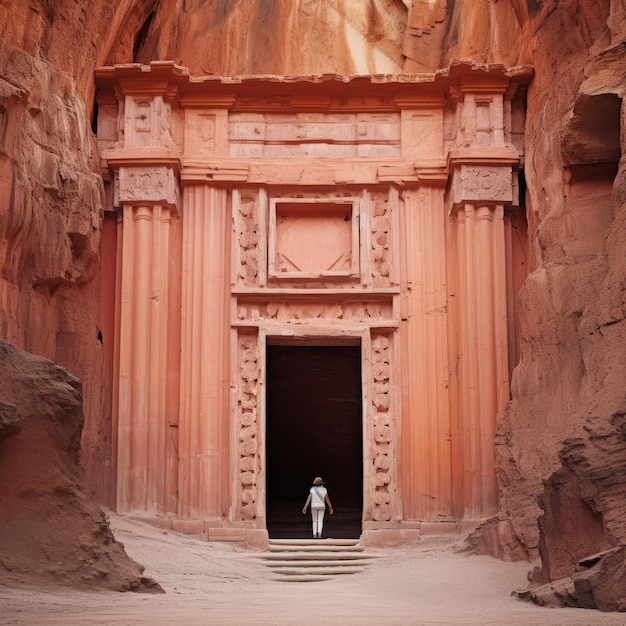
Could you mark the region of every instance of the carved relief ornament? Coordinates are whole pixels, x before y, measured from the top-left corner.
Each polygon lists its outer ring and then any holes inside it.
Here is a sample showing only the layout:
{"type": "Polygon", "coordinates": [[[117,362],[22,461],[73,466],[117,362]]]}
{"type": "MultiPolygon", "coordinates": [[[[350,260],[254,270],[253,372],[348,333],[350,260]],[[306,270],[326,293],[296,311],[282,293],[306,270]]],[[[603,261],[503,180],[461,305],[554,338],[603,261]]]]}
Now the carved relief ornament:
{"type": "Polygon", "coordinates": [[[178,182],[172,168],[165,167],[120,167],[118,176],[117,197],[119,204],[156,204],[163,205],[178,209],[179,205],[179,189],[178,182]]]}
{"type": "Polygon", "coordinates": [[[463,165],[456,166],[451,175],[451,183],[449,196],[451,205],[457,205],[465,203],[510,204],[513,200],[513,187],[512,170],[510,166],[502,165],[463,165]]]}

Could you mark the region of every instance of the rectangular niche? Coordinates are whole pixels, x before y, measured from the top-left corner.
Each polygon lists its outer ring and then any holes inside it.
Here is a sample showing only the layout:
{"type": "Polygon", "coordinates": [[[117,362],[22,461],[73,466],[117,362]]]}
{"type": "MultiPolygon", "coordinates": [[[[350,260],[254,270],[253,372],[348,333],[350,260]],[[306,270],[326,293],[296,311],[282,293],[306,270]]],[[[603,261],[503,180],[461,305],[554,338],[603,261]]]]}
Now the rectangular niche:
{"type": "Polygon", "coordinates": [[[359,276],[359,232],[357,202],[356,198],[308,199],[279,198],[270,200],[268,255],[268,276],[275,279],[309,279],[350,278],[359,276]]]}

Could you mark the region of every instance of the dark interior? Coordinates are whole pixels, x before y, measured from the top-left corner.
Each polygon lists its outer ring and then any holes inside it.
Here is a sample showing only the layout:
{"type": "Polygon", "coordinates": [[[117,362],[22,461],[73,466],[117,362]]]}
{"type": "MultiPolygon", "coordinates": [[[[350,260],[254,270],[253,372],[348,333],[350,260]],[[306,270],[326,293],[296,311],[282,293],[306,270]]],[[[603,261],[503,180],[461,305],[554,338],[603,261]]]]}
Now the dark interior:
{"type": "Polygon", "coordinates": [[[358,538],[361,532],[362,504],[362,419],[361,348],[357,345],[267,345],[267,525],[270,538],[311,538],[311,514],[302,515],[302,509],[315,476],[323,477],[335,515],[325,514],[323,537],[332,538],[358,538]]]}

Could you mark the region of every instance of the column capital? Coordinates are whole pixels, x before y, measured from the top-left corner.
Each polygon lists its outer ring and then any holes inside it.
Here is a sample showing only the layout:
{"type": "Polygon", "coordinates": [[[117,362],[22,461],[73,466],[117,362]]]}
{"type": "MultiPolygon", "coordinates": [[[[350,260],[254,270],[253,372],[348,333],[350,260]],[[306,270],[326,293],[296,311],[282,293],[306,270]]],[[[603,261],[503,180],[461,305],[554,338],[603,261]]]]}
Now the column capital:
{"type": "Polygon", "coordinates": [[[126,166],[120,167],[116,174],[115,196],[115,205],[134,204],[162,205],[179,212],[180,202],[180,194],[178,180],[173,168],[167,166],[126,166]]]}
{"type": "Polygon", "coordinates": [[[450,176],[450,183],[448,191],[448,209],[451,214],[454,209],[466,204],[472,204],[476,206],[491,206],[512,204],[514,200],[514,192],[513,175],[511,166],[487,164],[482,165],[474,164],[458,164],[452,170],[450,176]]]}

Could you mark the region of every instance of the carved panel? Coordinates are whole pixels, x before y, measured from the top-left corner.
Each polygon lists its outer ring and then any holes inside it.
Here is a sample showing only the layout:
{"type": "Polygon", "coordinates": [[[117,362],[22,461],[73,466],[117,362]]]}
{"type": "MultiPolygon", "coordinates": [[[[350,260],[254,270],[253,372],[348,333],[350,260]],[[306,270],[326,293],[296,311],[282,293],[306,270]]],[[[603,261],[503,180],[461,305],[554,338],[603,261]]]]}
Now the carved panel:
{"type": "Polygon", "coordinates": [[[257,335],[240,335],[238,341],[239,375],[239,390],[237,402],[238,462],[238,475],[237,482],[239,511],[241,520],[252,520],[256,518],[257,514],[259,468],[258,463],[259,438],[258,433],[258,414],[257,387],[259,378],[258,345],[257,335]]]}
{"type": "Polygon", "coordinates": [[[371,421],[370,443],[373,487],[371,513],[373,521],[390,521],[392,517],[392,508],[393,486],[395,479],[393,470],[395,453],[392,394],[392,380],[391,343],[389,337],[383,334],[378,334],[372,337],[372,352],[371,356],[372,370],[371,391],[371,403],[368,409],[371,421]]]}
{"type": "Polygon", "coordinates": [[[237,282],[247,287],[257,286],[259,273],[259,239],[260,217],[259,194],[255,191],[241,191],[236,194],[236,199],[234,203],[236,232],[238,248],[237,252],[239,259],[237,267],[237,282]]]}
{"type": "Polygon", "coordinates": [[[402,156],[406,158],[417,158],[422,157],[435,158],[443,155],[443,117],[441,109],[429,111],[414,111],[406,110],[402,112],[402,156]]]}
{"type": "Polygon", "coordinates": [[[162,95],[156,95],[151,98],[136,99],[131,96],[126,96],[124,110],[124,147],[146,147],[177,148],[172,133],[172,116],[171,105],[163,100],[162,95]]]}
{"type": "Polygon", "coordinates": [[[370,265],[372,278],[375,286],[383,286],[390,284],[390,279],[392,260],[392,212],[389,195],[382,193],[372,193],[371,198],[370,236],[371,258],[370,265]]]}
{"type": "Polygon", "coordinates": [[[510,203],[513,199],[513,182],[511,168],[507,166],[492,166],[462,165],[455,169],[452,175],[452,182],[450,190],[450,197],[453,205],[466,202],[477,203],[510,203]]]}
{"type": "Polygon", "coordinates": [[[185,156],[194,157],[202,157],[228,154],[227,123],[227,112],[217,110],[189,110],[185,110],[185,156]]]}
{"type": "Polygon", "coordinates": [[[358,232],[354,199],[327,199],[313,200],[300,199],[271,199],[270,204],[270,220],[268,250],[268,275],[274,278],[308,278],[357,276],[359,267],[358,232]]]}
{"type": "Polygon", "coordinates": [[[179,198],[178,183],[172,169],[165,167],[120,167],[118,180],[119,186],[118,196],[121,203],[138,203],[161,204],[169,206],[178,206],[179,198]]]}

